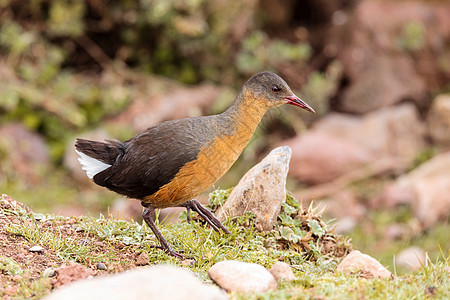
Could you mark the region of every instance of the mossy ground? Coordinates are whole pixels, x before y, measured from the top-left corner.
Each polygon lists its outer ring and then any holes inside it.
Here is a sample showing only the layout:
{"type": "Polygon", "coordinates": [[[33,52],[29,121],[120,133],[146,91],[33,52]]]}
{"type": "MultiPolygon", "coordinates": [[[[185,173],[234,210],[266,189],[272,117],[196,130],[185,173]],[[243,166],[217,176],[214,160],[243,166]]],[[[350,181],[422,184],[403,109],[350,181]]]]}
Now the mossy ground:
{"type": "Polygon", "coordinates": [[[313,209],[302,209],[293,198],[289,198],[276,227],[272,232],[261,233],[255,230],[251,213],[225,224],[232,231],[230,235],[219,234],[197,221],[189,223],[185,221],[174,224],[159,225],[164,235],[177,250],[188,256],[195,257],[197,261],[180,261],[155,248],[155,238],[146,224],[103,217],[97,218],[88,217],[72,218],[35,213],[3,194],[1,201],[0,212],[2,225],[0,234],[3,252],[0,258],[1,278],[1,297],[19,299],[39,298],[51,291],[54,279],[42,276],[43,270],[73,260],[91,269],[98,276],[137,267],[135,258],[144,251],[148,256],[150,264],[166,263],[189,268],[198,274],[202,280],[210,282],[206,272],[215,262],[231,259],[257,263],[269,268],[277,261],[285,261],[291,265],[297,279],[292,282],[280,282],[277,291],[266,293],[251,294],[231,293],[231,299],[351,299],[355,298],[420,299],[430,298],[443,299],[450,297],[450,261],[448,255],[443,253],[437,261],[428,261],[426,266],[417,272],[400,275],[391,280],[385,279],[365,279],[355,275],[336,274],[335,269],[342,256],[333,251],[324,251],[324,237],[332,237],[336,244],[348,250],[351,245],[348,238],[334,235],[313,209]],[[26,250],[33,245],[41,245],[46,251],[42,254],[29,254],[26,250]],[[99,261],[108,265],[108,271],[98,271],[95,267],[99,261]],[[27,254],[33,259],[26,259],[27,254]]]}

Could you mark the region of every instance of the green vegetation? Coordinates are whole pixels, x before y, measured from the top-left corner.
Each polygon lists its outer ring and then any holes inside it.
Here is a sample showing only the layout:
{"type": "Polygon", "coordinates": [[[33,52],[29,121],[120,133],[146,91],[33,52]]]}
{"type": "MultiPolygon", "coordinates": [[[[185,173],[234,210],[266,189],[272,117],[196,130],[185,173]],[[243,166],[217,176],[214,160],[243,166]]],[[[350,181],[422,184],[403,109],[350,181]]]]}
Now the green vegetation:
{"type": "MultiPolygon", "coordinates": [[[[357,274],[351,275],[339,274],[334,271],[342,256],[351,247],[348,239],[333,234],[312,207],[305,211],[294,198],[288,196],[277,224],[275,230],[266,233],[255,230],[253,217],[250,213],[226,223],[231,235],[221,235],[195,220],[189,224],[184,220],[178,224],[159,225],[164,235],[175,248],[186,255],[195,257],[198,261],[188,266],[191,270],[199,274],[201,279],[210,282],[206,272],[214,263],[228,259],[257,263],[269,268],[277,261],[285,261],[292,266],[297,279],[291,282],[280,282],[277,291],[253,294],[231,293],[232,299],[305,299],[326,297],[332,299],[367,297],[368,298],[407,299],[412,298],[423,299],[433,295],[439,300],[449,296],[450,280],[450,255],[442,253],[440,259],[434,262],[429,261],[419,272],[400,275],[393,279],[362,279],[357,274]],[[323,245],[333,239],[335,246],[341,245],[344,252],[330,251],[323,245]]],[[[73,260],[93,269],[96,262],[106,263],[111,273],[134,266],[133,261],[128,258],[134,253],[146,252],[151,263],[167,263],[187,266],[181,261],[153,248],[156,239],[146,224],[103,217],[97,218],[70,218],[34,213],[21,205],[2,197],[0,213],[8,218],[9,223],[5,228],[6,232],[23,237],[31,245],[38,244],[57,256],[62,262],[73,260]]],[[[45,276],[31,279],[28,273],[18,278],[19,284],[14,298],[38,298],[49,292],[50,284],[45,276]]],[[[21,275],[26,266],[21,266],[10,258],[2,258],[0,265],[3,273],[21,275]]],[[[216,203],[227,196],[227,191],[215,191],[211,196],[210,201],[216,203]]]]}

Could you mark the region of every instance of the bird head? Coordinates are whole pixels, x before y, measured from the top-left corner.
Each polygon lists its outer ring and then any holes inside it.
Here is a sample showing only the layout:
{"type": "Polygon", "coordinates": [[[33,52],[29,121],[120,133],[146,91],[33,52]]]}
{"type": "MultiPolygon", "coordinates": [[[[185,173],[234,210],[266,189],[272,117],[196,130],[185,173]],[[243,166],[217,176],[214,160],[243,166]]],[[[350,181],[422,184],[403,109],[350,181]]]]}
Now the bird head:
{"type": "Polygon", "coordinates": [[[278,106],[284,104],[289,104],[294,105],[311,112],[315,113],[312,107],[311,107],[292,92],[292,91],[288,85],[280,76],[268,71],[264,71],[253,75],[244,85],[244,90],[248,96],[255,100],[253,101],[260,101],[269,108],[278,106]]]}

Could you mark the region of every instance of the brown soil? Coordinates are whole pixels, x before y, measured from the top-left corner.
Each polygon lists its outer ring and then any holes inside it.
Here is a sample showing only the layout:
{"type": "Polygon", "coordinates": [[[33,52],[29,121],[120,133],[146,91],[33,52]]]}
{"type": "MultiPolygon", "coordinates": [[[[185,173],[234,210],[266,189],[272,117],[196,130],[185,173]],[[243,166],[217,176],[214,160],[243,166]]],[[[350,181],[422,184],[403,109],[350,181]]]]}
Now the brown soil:
{"type": "MultiPolygon", "coordinates": [[[[42,295],[48,294],[53,289],[68,283],[91,276],[100,276],[118,272],[144,264],[139,257],[140,252],[137,246],[125,246],[124,244],[101,241],[98,237],[79,230],[76,225],[80,218],[71,218],[50,222],[32,222],[13,213],[4,214],[5,211],[12,211],[14,205],[20,205],[23,209],[28,209],[8,196],[2,195],[0,203],[0,256],[9,258],[16,262],[24,272],[22,275],[11,275],[0,265],[0,298],[5,299],[21,294],[20,290],[39,281],[43,285],[42,295]],[[31,252],[30,248],[37,245],[31,243],[22,236],[8,232],[8,226],[19,223],[20,222],[32,226],[37,226],[41,232],[54,232],[63,237],[70,237],[79,242],[94,246],[86,256],[91,257],[98,257],[106,253],[113,253],[104,264],[107,270],[98,270],[97,262],[83,261],[82,265],[71,261],[65,261],[51,249],[44,248],[44,252],[31,252]],[[49,272],[49,268],[54,270],[53,275],[47,278],[43,276],[44,271],[49,272]]],[[[24,294],[25,298],[33,297],[37,295],[24,294]]]]}

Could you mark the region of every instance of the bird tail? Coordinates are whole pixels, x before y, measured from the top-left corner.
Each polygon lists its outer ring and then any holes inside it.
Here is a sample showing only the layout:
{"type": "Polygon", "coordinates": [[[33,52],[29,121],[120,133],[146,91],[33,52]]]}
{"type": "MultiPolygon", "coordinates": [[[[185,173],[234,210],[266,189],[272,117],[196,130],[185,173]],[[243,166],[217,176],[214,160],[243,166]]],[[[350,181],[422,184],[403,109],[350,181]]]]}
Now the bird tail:
{"type": "Polygon", "coordinates": [[[122,142],[114,140],[107,140],[103,142],[94,141],[78,138],[75,145],[76,151],[79,156],[78,160],[82,166],[82,169],[86,171],[87,176],[91,179],[97,174],[105,170],[113,165],[118,158],[124,154],[125,150],[125,146],[122,142]]]}

